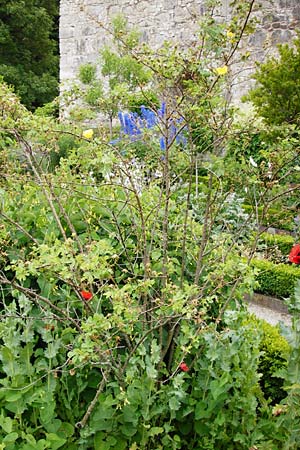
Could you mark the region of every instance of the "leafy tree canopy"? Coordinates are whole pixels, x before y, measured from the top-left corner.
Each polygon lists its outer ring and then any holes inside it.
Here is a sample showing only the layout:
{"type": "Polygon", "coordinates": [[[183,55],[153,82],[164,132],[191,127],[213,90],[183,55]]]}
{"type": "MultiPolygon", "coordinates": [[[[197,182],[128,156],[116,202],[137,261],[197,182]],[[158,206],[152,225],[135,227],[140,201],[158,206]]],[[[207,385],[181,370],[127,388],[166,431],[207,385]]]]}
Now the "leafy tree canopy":
{"type": "Polygon", "coordinates": [[[14,86],[23,103],[32,110],[50,101],[57,95],[58,89],[58,45],[57,41],[58,29],[58,0],[0,0],[0,73],[6,82],[14,86]]]}
{"type": "Polygon", "coordinates": [[[257,85],[250,92],[246,99],[251,100],[257,109],[258,113],[265,119],[267,123],[278,125],[283,122],[292,123],[298,123],[300,116],[300,37],[294,41],[293,46],[286,44],[278,46],[279,54],[279,58],[272,57],[266,63],[260,64],[257,71],[254,76],[257,85]]]}

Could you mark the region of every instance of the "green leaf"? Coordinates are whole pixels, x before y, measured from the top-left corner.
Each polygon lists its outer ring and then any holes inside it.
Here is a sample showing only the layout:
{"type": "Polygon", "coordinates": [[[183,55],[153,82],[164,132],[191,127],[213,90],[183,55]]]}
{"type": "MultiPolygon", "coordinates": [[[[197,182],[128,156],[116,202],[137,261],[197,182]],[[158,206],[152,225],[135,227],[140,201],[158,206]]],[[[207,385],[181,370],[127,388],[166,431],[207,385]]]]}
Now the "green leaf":
{"type": "Polygon", "coordinates": [[[107,437],[107,434],[102,432],[97,432],[94,438],[94,448],[98,450],[109,450],[113,448],[113,449],[118,450],[125,450],[127,447],[126,442],[120,439],[117,440],[117,439],[112,436],[107,437]]]}
{"type": "Polygon", "coordinates": [[[147,436],[153,437],[158,435],[164,433],[164,428],[160,427],[151,427],[147,434],[149,435],[147,436]]]}
{"type": "Polygon", "coordinates": [[[66,439],[59,437],[57,434],[51,433],[47,434],[46,433],[47,442],[48,440],[51,444],[51,450],[56,450],[60,448],[66,443],[66,439]]]}
{"type": "Polygon", "coordinates": [[[157,377],[157,373],[158,373],[154,366],[152,365],[148,365],[146,366],[146,370],[147,376],[151,379],[156,379],[157,377]]]}
{"type": "Polygon", "coordinates": [[[7,434],[3,440],[3,443],[10,444],[14,443],[18,438],[19,436],[17,432],[13,432],[8,434],[7,434]]]}
{"type": "Polygon", "coordinates": [[[57,432],[60,435],[65,438],[67,438],[73,435],[74,433],[74,426],[69,423],[65,422],[63,422],[59,428],[57,432]]]}
{"type": "Polygon", "coordinates": [[[123,420],[126,422],[133,423],[137,423],[138,421],[139,414],[137,410],[134,406],[130,405],[125,405],[123,408],[123,420]]]}
{"type": "Polygon", "coordinates": [[[46,425],[47,423],[52,422],[56,414],[55,411],[56,406],[56,402],[53,400],[49,400],[49,401],[44,403],[44,406],[41,406],[39,410],[41,422],[46,425]]]}
{"type": "Polygon", "coordinates": [[[126,422],[125,424],[120,427],[120,431],[121,431],[123,435],[129,438],[135,435],[137,431],[137,428],[134,423],[130,423],[126,422]]]}
{"type": "Polygon", "coordinates": [[[6,374],[8,376],[13,378],[15,376],[20,373],[22,374],[23,372],[15,357],[15,356],[9,348],[2,346],[0,353],[0,359],[2,362],[2,367],[6,374]]]}
{"type": "Polygon", "coordinates": [[[56,339],[55,341],[51,342],[49,342],[47,348],[44,353],[45,356],[49,359],[51,359],[55,357],[58,353],[61,347],[61,339],[56,339]]]}
{"type": "Polygon", "coordinates": [[[176,396],[172,396],[169,400],[169,407],[171,411],[177,411],[180,407],[180,402],[176,396]]]}
{"type": "Polygon", "coordinates": [[[5,432],[9,434],[10,433],[11,433],[13,425],[13,420],[9,417],[4,417],[2,414],[0,417],[0,425],[5,432]]]}

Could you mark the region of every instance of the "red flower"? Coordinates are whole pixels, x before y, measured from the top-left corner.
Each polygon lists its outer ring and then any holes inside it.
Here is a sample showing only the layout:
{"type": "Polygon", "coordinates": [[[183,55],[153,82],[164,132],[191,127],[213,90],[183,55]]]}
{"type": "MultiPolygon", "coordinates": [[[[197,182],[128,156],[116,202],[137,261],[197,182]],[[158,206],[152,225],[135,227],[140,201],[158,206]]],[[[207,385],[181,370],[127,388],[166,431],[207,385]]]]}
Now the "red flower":
{"type": "Polygon", "coordinates": [[[300,264],[300,244],[297,244],[293,246],[290,252],[289,257],[290,262],[297,264],[300,264]]]}
{"type": "Polygon", "coordinates": [[[187,372],[189,371],[189,368],[185,362],[181,362],[179,366],[182,371],[187,372]]]}
{"type": "Polygon", "coordinates": [[[83,299],[87,301],[91,300],[93,296],[93,294],[92,293],[88,291],[83,290],[81,291],[80,292],[80,293],[83,299]]]}

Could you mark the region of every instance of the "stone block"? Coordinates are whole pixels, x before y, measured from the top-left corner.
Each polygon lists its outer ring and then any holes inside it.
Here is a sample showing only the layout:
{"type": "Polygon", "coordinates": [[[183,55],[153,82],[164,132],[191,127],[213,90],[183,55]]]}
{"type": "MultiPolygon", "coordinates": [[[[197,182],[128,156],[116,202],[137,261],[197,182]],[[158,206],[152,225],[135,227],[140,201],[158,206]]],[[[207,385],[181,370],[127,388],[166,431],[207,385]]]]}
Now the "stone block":
{"type": "MultiPolygon", "coordinates": [[[[107,26],[114,15],[123,12],[131,24],[138,24],[142,33],[142,40],[150,43],[154,48],[158,48],[164,40],[174,39],[187,47],[193,38],[193,34],[197,29],[196,23],[205,10],[205,0],[143,0],[60,0],[60,40],[61,62],[61,79],[67,78],[78,70],[80,57],[81,63],[99,59],[99,49],[106,43],[110,41],[110,37],[101,26],[100,22],[107,26]]],[[[261,17],[262,22],[258,24],[256,33],[241,44],[241,48],[246,49],[252,54],[247,64],[250,68],[249,75],[253,69],[255,57],[263,61],[265,55],[275,54],[276,44],[290,41],[295,35],[294,31],[299,27],[300,19],[300,0],[274,0],[271,7],[269,0],[262,0],[262,7],[255,17],[261,17]],[[266,54],[266,48],[269,41],[271,45],[266,54]]],[[[230,19],[230,0],[222,0],[221,5],[216,12],[218,21],[225,21],[230,19]]],[[[237,84],[236,95],[240,92],[244,92],[249,84],[249,77],[245,76],[241,83],[237,84]]]]}
{"type": "Polygon", "coordinates": [[[292,36],[292,34],[290,30],[276,30],[272,32],[271,39],[271,43],[274,45],[285,43],[289,42],[291,40],[292,36]]]}
{"type": "Polygon", "coordinates": [[[297,6],[298,2],[298,0],[279,0],[279,8],[284,9],[291,8],[295,6],[297,6]]]}
{"type": "Polygon", "coordinates": [[[66,26],[65,27],[61,26],[59,31],[59,35],[60,39],[67,39],[74,38],[74,32],[75,34],[74,27],[66,26]]]}

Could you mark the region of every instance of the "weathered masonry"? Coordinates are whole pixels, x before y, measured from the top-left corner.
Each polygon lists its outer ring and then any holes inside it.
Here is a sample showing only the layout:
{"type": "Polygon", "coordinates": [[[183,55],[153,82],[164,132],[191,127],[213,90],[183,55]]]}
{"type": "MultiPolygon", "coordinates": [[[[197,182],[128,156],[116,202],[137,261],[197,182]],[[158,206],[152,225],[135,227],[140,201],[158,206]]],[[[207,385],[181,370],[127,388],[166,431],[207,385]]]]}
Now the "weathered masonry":
{"type": "MultiPolygon", "coordinates": [[[[197,20],[204,10],[204,0],[60,0],[60,53],[61,57],[60,78],[62,83],[75,78],[80,65],[87,62],[95,62],[104,43],[108,42],[109,37],[98,23],[108,24],[111,18],[121,12],[130,23],[135,25],[141,30],[143,39],[147,41],[154,46],[158,46],[165,40],[173,40],[187,45],[197,27],[197,20]]],[[[290,41],[300,24],[300,0],[256,0],[263,5],[258,12],[253,13],[258,15],[259,24],[255,33],[244,43],[251,55],[250,61],[238,69],[241,74],[240,83],[237,87],[237,93],[243,92],[253,68],[254,60],[261,61],[274,50],[276,44],[290,41]]],[[[222,0],[222,5],[218,12],[220,18],[226,22],[230,17],[229,0],[222,0]]],[[[242,0],[248,2],[251,0],[242,0]]]]}

